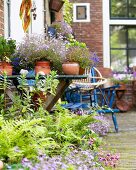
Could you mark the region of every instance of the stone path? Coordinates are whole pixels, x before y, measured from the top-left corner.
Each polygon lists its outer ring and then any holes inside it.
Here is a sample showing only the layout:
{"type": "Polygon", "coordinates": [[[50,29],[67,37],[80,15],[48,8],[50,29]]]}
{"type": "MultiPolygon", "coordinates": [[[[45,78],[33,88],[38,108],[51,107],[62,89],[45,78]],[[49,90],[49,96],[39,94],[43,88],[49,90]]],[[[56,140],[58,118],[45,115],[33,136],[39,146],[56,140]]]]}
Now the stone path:
{"type": "MultiPolygon", "coordinates": [[[[117,168],[114,169],[117,170],[136,170],[136,111],[130,111],[132,112],[123,113],[119,113],[117,114],[117,118],[119,126],[119,133],[116,133],[115,134],[113,125],[112,120],[111,120],[112,132],[107,135],[104,139],[108,145],[107,147],[111,148],[117,152],[118,153],[120,153],[120,159],[119,164],[117,168]]],[[[111,116],[109,117],[111,118],[111,116]]]]}

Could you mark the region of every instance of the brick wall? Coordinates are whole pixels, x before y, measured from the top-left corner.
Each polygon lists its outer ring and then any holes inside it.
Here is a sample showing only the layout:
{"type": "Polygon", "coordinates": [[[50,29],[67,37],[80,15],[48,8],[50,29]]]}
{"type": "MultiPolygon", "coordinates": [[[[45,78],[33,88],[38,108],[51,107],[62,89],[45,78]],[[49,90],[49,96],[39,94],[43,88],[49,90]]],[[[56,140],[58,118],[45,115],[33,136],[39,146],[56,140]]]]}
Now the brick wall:
{"type": "Polygon", "coordinates": [[[4,35],[4,5],[3,0],[0,0],[0,35],[4,35]]]}
{"type": "MultiPolygon", "coordinates": [[[[97,54],[100,58],[100,62],[99,66],[102,66],[103,64],[103,29],[102,12],[102,0],[87,0],[84,2],[89,3],[90,3],[90,10],[91,22],[85,23],[73,23],[73,28],[75,36],[75,37],[77,40],[85,42],[92,52],[97,52],[97,54]]],[[[83,0],[78,0],[78,2],[83,2],[83,0]]]]}

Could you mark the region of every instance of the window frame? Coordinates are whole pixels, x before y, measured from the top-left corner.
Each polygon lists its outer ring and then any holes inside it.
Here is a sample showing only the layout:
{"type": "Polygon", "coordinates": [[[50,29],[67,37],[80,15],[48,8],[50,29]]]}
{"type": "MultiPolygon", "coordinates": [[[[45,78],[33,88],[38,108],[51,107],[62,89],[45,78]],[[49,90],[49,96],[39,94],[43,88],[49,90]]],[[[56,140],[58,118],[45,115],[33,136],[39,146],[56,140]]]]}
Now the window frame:
{"type": "Polygon", "coordinates": [[[109,0],[109,4],[110,14],[110,19],[113,20],[136,20],[136,17],[129,17],[129,13],[130,15],[129,10],[130,12],[129,7],[129,0],[125,0],[127,1],[127,6],[126,4],[127,10],[127,17],[116,17],[112,16],[112,12],[111,1],[113,0],[109,0]]]}
{"type": "Polygon", "coordinates": [[[111,57],[111,51],[114,50],[126,50],[126,65],[129,69],[130,68],[129,57],[129,50],[136,50],[136,46],[135,48],[130,48],[129,45],[129,32],[128,34],[129,30],[130,27],[130,29],[134,27],[136,28],[136,25],[125,25],[126,35],[125,33],[126,39],[126,47],[124,48],[115,48],[111,47],[111,36],[110,27],[113,26],[124,26],[122,25],[111,25],[113,24],[109,25],[109,29],[110,35],[109,37],[110,41],[110,67],[111,65],[111,59],[112,55],[111,57]]]}
{"type": "Polygon", "coordinates": [[[90,14],[90,3],[74,3],[73,6],[73,22],[90,22],[91,21],[90,14]],[[86,9],[86,15],[85,13],[86,18],[82,19],[78,19],[78,15],[77,11],[78,7],[85,7],[86,9]]]}

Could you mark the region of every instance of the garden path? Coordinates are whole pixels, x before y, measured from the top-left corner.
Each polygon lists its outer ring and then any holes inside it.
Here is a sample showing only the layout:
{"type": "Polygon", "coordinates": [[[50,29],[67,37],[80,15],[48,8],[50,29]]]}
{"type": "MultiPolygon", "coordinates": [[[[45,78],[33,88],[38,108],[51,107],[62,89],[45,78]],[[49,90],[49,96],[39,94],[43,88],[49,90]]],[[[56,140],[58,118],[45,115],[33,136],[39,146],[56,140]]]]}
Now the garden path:
{"type": "Polygon", "coordinates": [[[117,114],[117,118],[119,126],[119,133],[116,133],[112,130],[114,130],[114,128],[112,124],[113,123],[111,119],[110,121],[112,128],[111,134],[110,132],[108,135],[109,136],[104,137],[104,141],[109,145],[106,145],[106,150],[108,146],[108,148],[111,148],[116,151],[114,152],[120,153],[120,159],[119,164],[117,168],[114,169],[116,170],[136,170],[136,110],[132,111],[131,111],[123,113],[119,113],[117,114]]]}

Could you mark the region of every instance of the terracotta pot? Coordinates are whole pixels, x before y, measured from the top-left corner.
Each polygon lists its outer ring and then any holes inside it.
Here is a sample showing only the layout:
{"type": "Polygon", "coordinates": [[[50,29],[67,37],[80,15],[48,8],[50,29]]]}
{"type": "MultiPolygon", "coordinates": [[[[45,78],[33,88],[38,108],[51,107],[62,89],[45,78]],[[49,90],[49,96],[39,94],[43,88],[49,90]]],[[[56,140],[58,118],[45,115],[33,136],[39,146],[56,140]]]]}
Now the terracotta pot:
{"type": "Polygon", "coordinates": [[[59,11],[62,7],[64,3],[64,1],[60,0],[50,0],[49,4],[49,8],[54,11],[59,12],[59,11]]]}
{"type": "Polygon", "coordinates": [[[83,75],[85,73],[85,69],[84,69],[80,67],[79,70],[79,75],[83,75]]]}
{"type": "Polygon", "coordinates": [[[51,69],[50,68],[50,62],[48,61],[38,61],[37,63],[36,61],[35,71],[36,75],[37,73],[41,73],[42,75],[42,73],[46,74],[50,74],[51,69]]]}
{"type": "Polygon", "coordinates": [[[48,61],[37,61],[35,65],[38,66],[50,66],[50,62],[48,61]]]}
{"type": "Polygon", "coordinates": [[[69,75],[78,75],[79,73],[79,64],[75,62],[72,63],[68,62],[67,63],[63,63],[62,66],[63,73],[69,75]]]}
{"type": "Polygon", "coordinates": [[[13,68],[10,63],[6,62],[0,62],[0,74],[4,75],[3,74],[5,71],[7,75],[10,76],[12,75],[13,69],[13,68]]]}
{"type": "Polygon", "coordinates": [[[118,100],[117,102],[116,100],[116,105],[119,110],[123,112],[129,111],[131,107],[131,106],[127,101],[123,100],[118,100]]]}
{"type": "Polygon", "coordinates": [[[126,84],[125,84],[121,82],[119,83],[120,87],[116,89],[119,90],[126,90],[127,88],[126,89],[126,84]]]}

